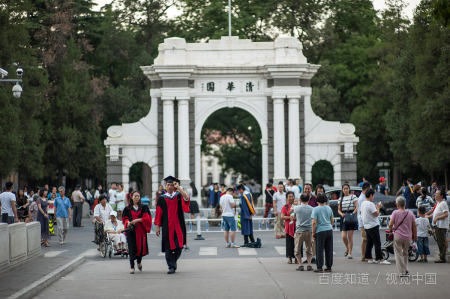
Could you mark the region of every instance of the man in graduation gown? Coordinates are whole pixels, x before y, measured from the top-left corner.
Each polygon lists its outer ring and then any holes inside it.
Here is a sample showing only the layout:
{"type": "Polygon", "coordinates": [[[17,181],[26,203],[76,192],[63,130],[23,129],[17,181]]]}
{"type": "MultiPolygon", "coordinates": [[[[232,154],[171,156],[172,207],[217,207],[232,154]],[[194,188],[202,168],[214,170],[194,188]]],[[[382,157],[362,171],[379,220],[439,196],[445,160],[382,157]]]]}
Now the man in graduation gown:
{"type": "Polygon", "coordinates": [[[167,274],[173,274],[177,269],[177,261],[181,254],[186,238],[186,230],[184,213],[189,213],[190,198],[184,190],[179,185],[179,181],[175,178],[171,176],[165,178],[167,193],[161,195],[158,200],[155,216],[156,234],[158,238],[161,233],[160,229],[162,226],[162,247],[161,251],[165,252],[165,256],[169,271],[167,274]]]}
{"type": "Polygon", "coordinates": [[[244,235],[244,246],[249,243],[249,237],[251,243],[255,242],[253,235],[253,224],[252,217],[255,213],[255,208],[254,208],[252,196],[250,192],[246,191],[245,186],[241,184],[237,187],[238,193],[242,196],[242,200],[240,206],[241,210],[240,214],[241,228],[241,234],[244,235]]]}
{"type": "Polygon", "coordinates": [[[210,193],[209,199],[209,203],[210,203],[212,208],[215,208],[220,201],[220,196],[221,192],[218,187],[218,184],[216,183],[214,183],[214,185],[213,189],[210,193]]]}

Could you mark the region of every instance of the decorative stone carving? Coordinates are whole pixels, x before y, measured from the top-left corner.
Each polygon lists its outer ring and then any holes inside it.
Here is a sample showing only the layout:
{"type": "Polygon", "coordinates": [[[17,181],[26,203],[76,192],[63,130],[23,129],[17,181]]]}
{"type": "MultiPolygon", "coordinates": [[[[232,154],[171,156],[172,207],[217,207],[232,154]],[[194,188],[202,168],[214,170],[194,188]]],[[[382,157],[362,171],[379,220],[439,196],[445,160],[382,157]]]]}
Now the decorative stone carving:
{"type": "Polygon", "coordinates": [[[108,128],[107,133],[109,137],[116,138],[122,136],[122,127],[120,126],[112,126],[108,128]]]}
{"type": "Polygon", "coordinates": [[[345,159],[352,159],[353,157],[353,143],[346,142],[344,145],[344,155],[345,159]]]}
{"type": "Polygon", "coordinates": [[[344,135],[351,135],[355,133],[355,126],[353,124],[345,123],[341,123],[340,126],[340,133],[344,135]]]}
{"type": "Polygon", "coordinates": [[[110,161],[114,162],[119,160],[119,146],[113,145],[111,145],[110,148],[110,161]]]}

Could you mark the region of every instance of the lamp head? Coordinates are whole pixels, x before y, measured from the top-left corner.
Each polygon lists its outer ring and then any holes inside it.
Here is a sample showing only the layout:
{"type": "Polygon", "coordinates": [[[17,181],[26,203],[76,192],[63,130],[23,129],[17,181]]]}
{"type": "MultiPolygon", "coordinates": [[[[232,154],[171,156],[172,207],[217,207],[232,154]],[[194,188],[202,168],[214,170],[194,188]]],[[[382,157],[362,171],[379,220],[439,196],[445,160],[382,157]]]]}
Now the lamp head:
{"type": "Polygon", "coordinates": [[[21,86],[17,83],[16,84],[13,88],[12,90],[13,92],[13,96],[16,98],[20,98],[21,94],[23,90],[21,86]]]}

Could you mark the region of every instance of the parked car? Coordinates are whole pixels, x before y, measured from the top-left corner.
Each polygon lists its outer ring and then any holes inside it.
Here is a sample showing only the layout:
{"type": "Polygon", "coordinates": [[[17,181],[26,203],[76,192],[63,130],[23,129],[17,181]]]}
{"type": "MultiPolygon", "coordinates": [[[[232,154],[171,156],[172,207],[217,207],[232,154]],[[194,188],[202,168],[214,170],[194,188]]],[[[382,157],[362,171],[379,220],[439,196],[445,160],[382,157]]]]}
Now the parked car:
{"type": "MultiPolygon", "coordinates": [[[[376,204],[381,201],[382,205],[380,209],[380,216],[385,215],[390,215],[396,208],[395,199],[397,198],[394,196],[386,196],[380,193],[376,192],[373,202],[376,204]]],[[[340,198],[341,191],[342,187],[330,187],[326,188],[325,192],[328,198],[329,204],[333,211],[335,217],[340,217],[338,210],[338,205],[340,198]]],[[[355,187],[351,186],[350,189],[351,193],[358,197],[362,191],[362,187],[355,187]]]]}

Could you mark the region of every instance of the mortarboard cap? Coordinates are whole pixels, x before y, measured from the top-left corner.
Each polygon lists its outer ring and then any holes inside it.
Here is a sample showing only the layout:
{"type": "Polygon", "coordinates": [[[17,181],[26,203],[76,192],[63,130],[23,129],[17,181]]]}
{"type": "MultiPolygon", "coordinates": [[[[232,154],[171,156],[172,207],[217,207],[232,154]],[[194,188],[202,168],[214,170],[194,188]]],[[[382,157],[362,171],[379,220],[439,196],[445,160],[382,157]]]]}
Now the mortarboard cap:
{"type": "Polygon", "coordinates": [[[178,182],[179,184],[179,180],[176,178],[172,176],[167,176],[169,177],[164,178],[164,181],[168,183],[178,182]]]}

